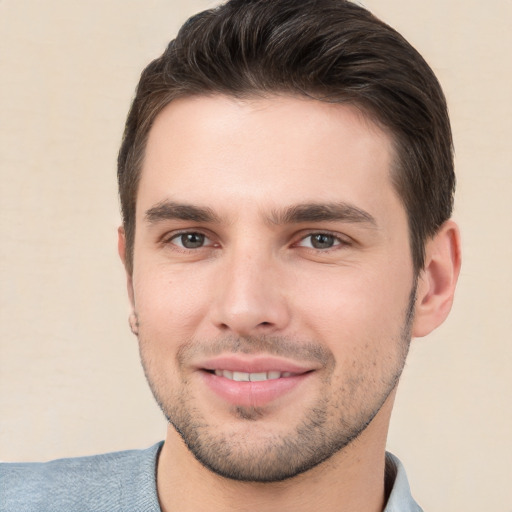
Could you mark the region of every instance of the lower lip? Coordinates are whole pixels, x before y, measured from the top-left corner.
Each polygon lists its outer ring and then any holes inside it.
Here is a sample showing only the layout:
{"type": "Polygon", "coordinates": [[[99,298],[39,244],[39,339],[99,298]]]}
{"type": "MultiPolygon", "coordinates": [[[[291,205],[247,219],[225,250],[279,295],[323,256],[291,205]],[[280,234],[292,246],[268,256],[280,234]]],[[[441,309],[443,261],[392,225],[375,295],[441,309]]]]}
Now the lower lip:
{"type": "Polygon", "coordinates": [[[224,400],[234,405],[246,407],[262,407],[292,391],[310,377],[311,372],[293,376],[254,382],[236,381],[204,371],[202,371],[203,377],[208,387],[224,400]]]}

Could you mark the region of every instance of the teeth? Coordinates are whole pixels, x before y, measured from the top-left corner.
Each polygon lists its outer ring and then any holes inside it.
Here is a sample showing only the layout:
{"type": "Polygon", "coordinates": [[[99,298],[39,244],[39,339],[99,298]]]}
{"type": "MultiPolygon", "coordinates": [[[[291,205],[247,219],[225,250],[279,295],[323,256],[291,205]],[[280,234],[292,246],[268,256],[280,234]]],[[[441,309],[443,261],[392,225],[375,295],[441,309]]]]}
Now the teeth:
{"type": "MultiPolygon", "coordinates": [[[[272,377],[265,372],[261,372],[259,373],[253,373],[249,374],[249,377],[251,382],[268,380],[273,378],[274,379],[279,378],[279,375],[276,377],[272,377]]],[[[279,372],[274,372],[272,373],[277,373],[279,374],[279,372]]]]}
{"type": "Polygon", "coordinates": [[[250,375],[249,373],[241,372],[235,372],[237,371],[233,372],[233,377],[232,377],[234,381],[240,381],[238,382],[246,381],[250,381],[250,375]]]}
{"type": "Polygon", "coordinates": [[[216,376],[225,377],[231,380],[233,380],[233,372],[226,370],[215,370],[215,374],[216,376]]]}
{"type": "Polygon", "coordinates": [[[282,377],[288,377],[292,376],[292,372],[281,372],[277,371],[261,372],[253,373],[241,372],[225,370],[215,370],[215,375],[221,377],[240,382],[254,382],[278,379],[282,377]]]}

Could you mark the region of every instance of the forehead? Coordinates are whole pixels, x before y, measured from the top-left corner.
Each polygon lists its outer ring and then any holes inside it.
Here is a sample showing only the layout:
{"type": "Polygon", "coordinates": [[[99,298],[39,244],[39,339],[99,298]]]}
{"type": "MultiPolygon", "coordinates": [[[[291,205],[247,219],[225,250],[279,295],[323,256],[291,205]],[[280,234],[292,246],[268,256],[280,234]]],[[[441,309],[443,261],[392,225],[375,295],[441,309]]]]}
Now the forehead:
{"type": "Polygon", "coordinates": [[[160,201],[168,199],[191,202],[227,209],[230,205],[257,204],[263,207],[285,203],[346,201],[364,204],[366,208],[378,207],[382,199],[397,199],[391,184],[390,174],[393,160],[393,146],[390,136],[354,107],[289,96],[274,96],[241,100],[220,95],[181,98],[172,102],[157,116],[148,138],[138,196],[138,215],[160,201]]]}

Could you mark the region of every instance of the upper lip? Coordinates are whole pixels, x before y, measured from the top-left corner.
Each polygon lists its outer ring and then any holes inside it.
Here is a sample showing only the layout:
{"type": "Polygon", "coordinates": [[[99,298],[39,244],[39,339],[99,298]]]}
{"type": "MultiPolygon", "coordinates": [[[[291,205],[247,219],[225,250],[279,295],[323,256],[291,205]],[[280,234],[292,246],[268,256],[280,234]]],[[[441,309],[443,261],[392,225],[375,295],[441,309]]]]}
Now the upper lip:
{"type": "Polygon", "coordinates": [[[238,354],[234,355],[227,355],[219,356],[203,361],[197,365],[198,369],[211,371],[220,370],[226,370],[236,372],[256,373],[273,371],[286,372],[296,374],[300,374],[317,369],[314,365],[307,365],[274,356],[262,355],[253,355],[244,357],[238,354]]]}

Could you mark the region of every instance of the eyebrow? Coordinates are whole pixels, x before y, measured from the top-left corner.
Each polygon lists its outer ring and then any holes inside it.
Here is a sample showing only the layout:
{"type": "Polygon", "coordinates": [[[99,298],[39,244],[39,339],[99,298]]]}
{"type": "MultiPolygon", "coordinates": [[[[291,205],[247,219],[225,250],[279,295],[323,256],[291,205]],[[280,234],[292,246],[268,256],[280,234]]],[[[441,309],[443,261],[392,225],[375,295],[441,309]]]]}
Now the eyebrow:
{"type": "Polygon", "coordinates": [[[274,210],[269,218],[269,222],[273,224],[289,224],[309,222],[316,222],[339,221],[351,223],[362,223],[377,227],[377,223],[374,217],[366,211],[348,203],[342,202],[337,203],[309,203],[294,205],[282,210],[274,210]]]}
{"type": "MultiPolygon", "coordinates": [[[[305,203],[290,206],[280,210],[274,209],[266,220],[271,224],[277,225],[294,224],[309,222],[317,222],[340,221],[350,223],[358,223],[367,224],[377,228],[377,223],[374,217],[366,211],[348,203],[340,202],[338,203],[305,203]]],[[[179,220],[206,223],[220,223],[222,219],[210,208],[186,204],[168,200],[164,200],[147,210],[145,214],[145,220],[151,224],[155,224],[161,221],[170,220],[179,220]]]]}
{"type": "Polygon", "coordinates": [[[147,210],[145,214],[145,220],[151,224],[155,224],[160,221],[171,220],[179,220],[208,223],[216,223],[220,222],[220,218],[209,208],[174,202],[175,201],[164,200],[147,210]]]}

